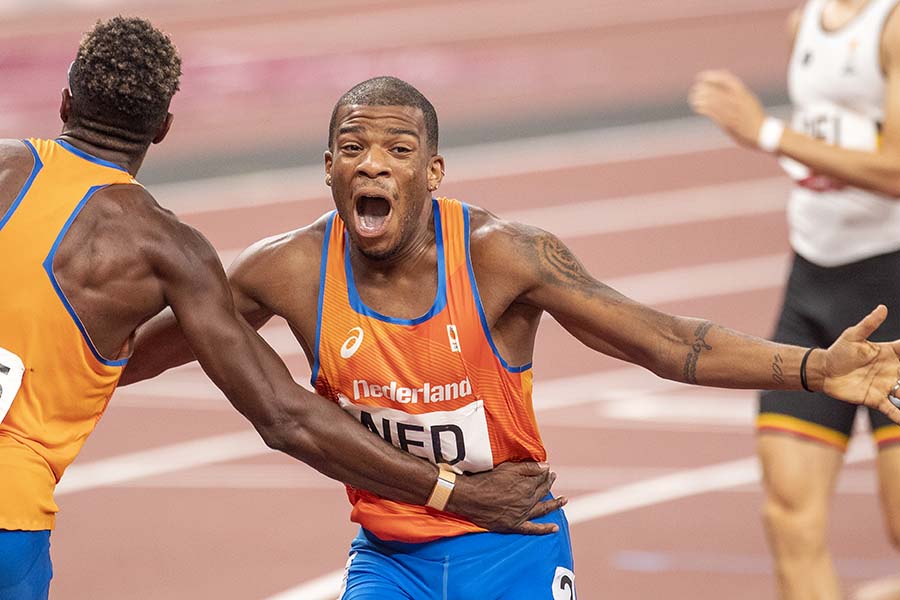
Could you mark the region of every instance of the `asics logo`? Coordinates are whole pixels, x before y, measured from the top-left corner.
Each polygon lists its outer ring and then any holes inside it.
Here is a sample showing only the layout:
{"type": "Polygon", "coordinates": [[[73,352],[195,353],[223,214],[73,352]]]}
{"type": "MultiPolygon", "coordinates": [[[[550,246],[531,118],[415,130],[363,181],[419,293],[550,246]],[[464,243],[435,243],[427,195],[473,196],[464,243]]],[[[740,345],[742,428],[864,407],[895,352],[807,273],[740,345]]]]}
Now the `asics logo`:
{"type": "Polygon", "coordinates": [[[347,359],[351,358],[359,348],[364,338],[364,331],[359,327],[354,327],[348,332],[349,336],[340,349],[340,354],[342,358],[347,359]]]}

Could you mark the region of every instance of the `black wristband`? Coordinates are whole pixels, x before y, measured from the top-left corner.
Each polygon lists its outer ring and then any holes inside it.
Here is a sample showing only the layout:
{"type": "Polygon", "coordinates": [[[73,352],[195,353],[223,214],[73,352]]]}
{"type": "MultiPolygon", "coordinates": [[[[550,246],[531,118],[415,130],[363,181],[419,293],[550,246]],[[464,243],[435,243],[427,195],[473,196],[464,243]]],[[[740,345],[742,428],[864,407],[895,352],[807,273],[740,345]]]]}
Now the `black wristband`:
{"type": "Polygon", "coordinates": [[[806,367],[808,359],[813,350],[818,349],[814,347],[810,347],[806,352],[803,357],[801,361],[800,368],[800,379],[802,387],[805,391],[813,393],[813,391],[808,385],[808,383],[806,371],[806,367]]]}

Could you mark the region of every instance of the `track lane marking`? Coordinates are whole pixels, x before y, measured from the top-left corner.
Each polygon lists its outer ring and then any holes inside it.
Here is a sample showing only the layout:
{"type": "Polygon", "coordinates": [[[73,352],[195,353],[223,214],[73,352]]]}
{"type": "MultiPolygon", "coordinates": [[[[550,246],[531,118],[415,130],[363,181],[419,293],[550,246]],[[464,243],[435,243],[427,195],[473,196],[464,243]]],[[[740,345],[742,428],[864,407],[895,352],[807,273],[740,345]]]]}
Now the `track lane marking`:
{"type": "MultiPolygon", "coordinates": [[[[577,524],[706,493],[724,491],[759,481],[760,475],[758,463],[754,456],[741,459],[718,463],[652,478],[602,491],[572,498],[564,510],[571,526],[577,524]]],[[[342,567],[270,597],[266,600],[333,600],[344,572],[342,567]]],[[[845,459],[848,464],[872,460],[876,454],[869,441],[856,438],[851,443],[845,459]]]]}

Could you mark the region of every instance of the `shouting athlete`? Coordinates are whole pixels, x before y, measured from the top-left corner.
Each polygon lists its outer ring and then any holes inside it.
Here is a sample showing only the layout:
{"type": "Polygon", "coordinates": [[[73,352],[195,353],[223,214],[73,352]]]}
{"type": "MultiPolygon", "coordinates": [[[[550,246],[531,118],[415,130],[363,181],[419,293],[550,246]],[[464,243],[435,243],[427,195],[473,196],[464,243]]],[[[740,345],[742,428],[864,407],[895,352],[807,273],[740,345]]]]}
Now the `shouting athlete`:
{"type": "MultiPolygon", "coordinates": [[[[438,467],[399,451],[373,435],[331,401],[296,386],[280,359],[236,313],[225,275],[214,250],[204,238],[163,209],[134,178],[150,144],[163,140],[173,119],[167,107],[179,84],[181,60],[169,39],[146,21],[119,17],[97,25],[83,39],[69,73],[69,88],[63,92],[60,114],[65,127],[57,140],[0,140],[0,255],[3,259],[4,276],[0,304],[0,600],[46,599],[51,576],[49,538],[55,519],[54,488],[103,413],[129,357],[136,328],[168,305],[174,311],[187,345],[234,406],[252,422],[267,444],[306,462],[330,477],[399,501],[424,504],[438,479],[438,467]]],[[[558,500],[533,505],[548,492],[553,477],[546,468],[530,463],[504,466],[500,478],[465,477],[466,493],[453,496],[451,509],[493,529],[543,534],[556,528],[525,521],[558,507],[558,500]]]]}
{"type": "MultiPolygon", "coordinates": [[[[833,396],[879,408],[900,421],[900,412],[887,398],[900,373],[894,346],[870,344],[866,338],[886,317],[884,306],[876,309],[826,350],[777,344],[743,335],[701,320],[671,316],[634,302],[595,280],[557,237],[534,227],[507,222],[475,206],[432,196],[444,177],[444,160],[438,153],[438,121],[432,104],[409,84],[390,76],[360,82],[338,100],[332,114],[324,166],[336,209],[309,226],[256,243],[238,257],[229,273],[237,309],[257,328],[276,315],[286,318],[310,362],[315,388],[365,425],[369,434],[440,465],[441,477],[426,507],[399,502],[348,485],[353,520],[362,526],[351,547],[343,599],[515,598],[520,599],[574,598],[574,574],[567,525],[561,509],[541,519],[559,525],[558,533],[540,537],[486,533],[474,523],[444,510],[458,473],[487,471],[504,461],[543,460],[546,455],[532,409],[532,351],[542,313],[546,311],[585,344],[598,351],[641,365],[664,377],[690,383],[725,387],[827,390],[833,396]],[[773,367],[784,375],[773,381],[773,367]]],[[[192,358],[172,315],[162,315],[140,330],[135,353],[122,381],[141,380],[192,358]]]]}

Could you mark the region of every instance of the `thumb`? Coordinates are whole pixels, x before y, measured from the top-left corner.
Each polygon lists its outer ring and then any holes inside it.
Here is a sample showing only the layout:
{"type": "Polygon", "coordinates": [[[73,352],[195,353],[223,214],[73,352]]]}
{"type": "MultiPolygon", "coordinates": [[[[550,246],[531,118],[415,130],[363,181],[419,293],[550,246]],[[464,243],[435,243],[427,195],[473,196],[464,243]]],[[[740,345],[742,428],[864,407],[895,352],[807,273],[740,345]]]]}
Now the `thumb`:
{"type": "Polygon", "coordinates": [[[843,337],[851,341],[863,342],[884,322],[887,316],[887,308],[880,304],[871,312],[857,324],[845,330],[843,337]]]}

